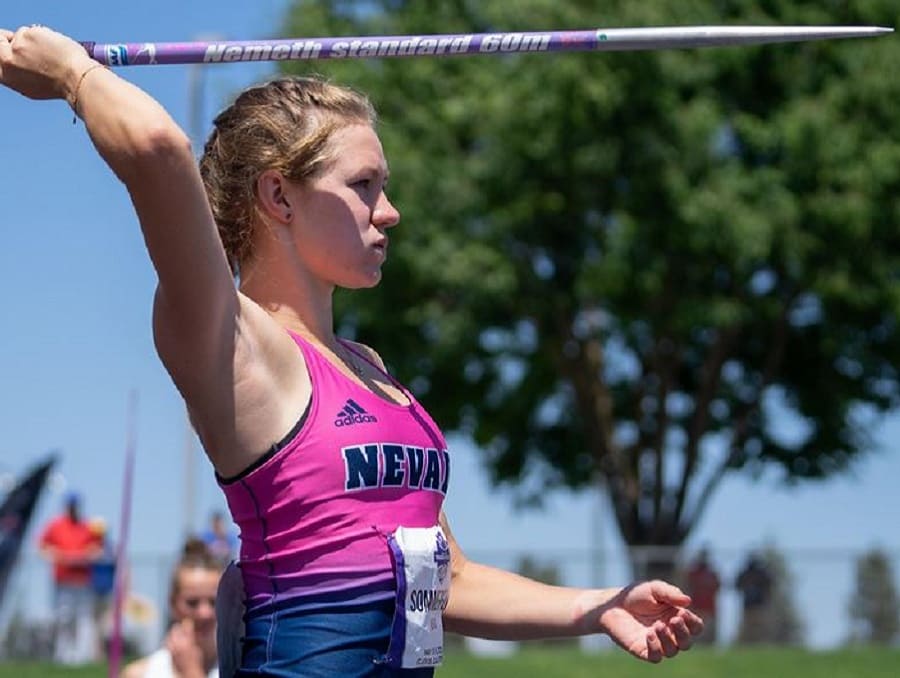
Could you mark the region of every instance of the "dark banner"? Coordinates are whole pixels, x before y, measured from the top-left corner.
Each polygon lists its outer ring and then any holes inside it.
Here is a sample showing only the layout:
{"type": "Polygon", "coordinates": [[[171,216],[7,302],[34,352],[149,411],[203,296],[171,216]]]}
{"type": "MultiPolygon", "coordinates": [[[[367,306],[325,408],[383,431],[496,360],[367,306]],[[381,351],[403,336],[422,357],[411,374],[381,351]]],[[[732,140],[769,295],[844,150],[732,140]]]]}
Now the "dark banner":
{"type": "Polygon", "coordinates": [[[50,472],[57,460],[54,456],[35,467],[9,492],[0,505],[0,605],[4,600],[5,592],[38,500],[45,485],[50,472]]]}

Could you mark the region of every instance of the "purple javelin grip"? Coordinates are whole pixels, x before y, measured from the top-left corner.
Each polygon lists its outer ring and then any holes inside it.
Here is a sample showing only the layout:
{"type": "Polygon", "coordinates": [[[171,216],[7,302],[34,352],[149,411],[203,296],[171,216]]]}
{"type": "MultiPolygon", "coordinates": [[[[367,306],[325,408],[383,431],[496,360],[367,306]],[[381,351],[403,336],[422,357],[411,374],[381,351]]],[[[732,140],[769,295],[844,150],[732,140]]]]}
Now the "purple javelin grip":
{"type": "Polygon", "coordinates": [[[764,44],[845,38],[871,37],[891,33],[894,29],[874,26],[686,26],[682,27],[621,28],[566,31],[340,37],[277,39],[273,40],[110,44],[82,43],[93,58],[109,66],[114,66],[302,60],[440,56],[483,54],[534,53],[577,51],[626,51],[764,44]]]}

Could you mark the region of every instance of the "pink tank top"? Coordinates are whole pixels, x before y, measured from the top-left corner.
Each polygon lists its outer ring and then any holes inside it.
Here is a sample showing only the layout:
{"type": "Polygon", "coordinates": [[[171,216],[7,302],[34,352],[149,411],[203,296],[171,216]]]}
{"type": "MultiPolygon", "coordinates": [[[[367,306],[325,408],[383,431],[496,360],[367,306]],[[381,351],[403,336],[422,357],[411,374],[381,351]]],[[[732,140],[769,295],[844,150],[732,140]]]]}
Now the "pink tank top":
{"type": "Polygon", "coordinates": [[[393,570],[386,537],[399,526],[426,527],[437,523],[448,484],[450,460],[445,439],[433,421],[411,394],[387,375],[410,400],[409,406],[388,402],[347,377],[302,337],[290,333],[304,355],[313,391],[307,411],[292,431],[257,463],[235,479],[218,479],[241,537],[240,563],[248,612],[286,609],[301,610],[385,600],[394,596],[393,570]]]}

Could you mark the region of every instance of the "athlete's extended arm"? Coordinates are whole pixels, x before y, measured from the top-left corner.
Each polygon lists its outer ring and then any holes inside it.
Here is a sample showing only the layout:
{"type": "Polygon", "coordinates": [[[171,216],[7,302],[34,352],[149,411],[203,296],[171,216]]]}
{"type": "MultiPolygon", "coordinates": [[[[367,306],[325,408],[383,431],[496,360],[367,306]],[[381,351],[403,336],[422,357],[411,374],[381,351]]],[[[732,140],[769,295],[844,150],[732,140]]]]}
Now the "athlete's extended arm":
{"type": "Polygon", "coordinates": [[[477,637],[517,640],[605,633],[631,654],[646,661],[657,662],[690,647],[693,637],[701,632],[703,625],[699,617],[686,608],[691,599],[674,586],[660,581],[643,582],[623,588],[603,589],[579,589],[547,585],[512,573],[470,561],[464,555],[450,532],[446,517],[442,515],[441,523],[451,547],[452,579],[449,602],[443,618],[446,630],[477,637]]]}

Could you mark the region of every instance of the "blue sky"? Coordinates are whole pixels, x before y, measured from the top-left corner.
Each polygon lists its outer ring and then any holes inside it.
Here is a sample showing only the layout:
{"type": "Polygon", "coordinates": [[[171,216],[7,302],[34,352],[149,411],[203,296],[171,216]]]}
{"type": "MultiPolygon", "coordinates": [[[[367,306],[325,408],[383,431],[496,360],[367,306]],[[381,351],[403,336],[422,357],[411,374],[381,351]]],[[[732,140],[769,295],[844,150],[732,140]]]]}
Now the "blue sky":
{"type": "MultiPolygon", "coordinates": [[[[58,509],[63,486],[83,492],[87,514],[105,516],[118,531],[126,431],[126,404],[130,390],[138,392],[138,447],[129,545],[132,554],[174,554],[188,522],[200,528],[210,510],[224,506],[209,466],[186,427],[182,403],[155,356],[150,335],[150,307],[155,281],[126,192],[94,153],[82,124],[75,125],[65,102],[30,102],[0,89],[0,288],[2,296],[0,343],[0,475],[17,475],[54,448],[62,452],[59,478],[41,504],[37,520],[42,523],[58,509]]],[[[819,485],[787,489],[765,479],[733,478],[722,485],[690,542],[714,546],[724,578],[731,579],[745,550],[770,540],[789,554],[812,644],[824,647],[837,642],[845,632],[845,596],[850,592],[853,553],[876,545],[892,552],[900,569],[900,540],[894,524],[900,512],[896,481],[900,476],[900,416],[889,418],[877,432],[884,449],[860,462],[849,474],[819,485]]],[[[594,520],[595,496],[551,496],[543,512],[516,513],[507,494],[490,488],[473,449],[457,440],[453,480],[447,509],[457,537],[470,555],[508,565],[512,551],[536,551],[564,561],[564,572],[573,584],[589,584],[584,548],[597,542],[612,556],[604,568],[609,584],[624,583],[620,545],[609,520],[594,520]]],[[[232,3],[161,0],[152,3],[64,2],[44,0],[3,0],[0,27],[42,22],[80,39],[101,42],[187,41],[209,34],[236,40],[267,37],[277,33],[286,0],[232,3]]],[[[271,72],[268,65],[229,65],[204,68],[203,130],[192,129],[189,101],[191,66],[137,67],[121,73],[157,97],[191,134],[204,133],[213,114],[234,92],[271,72]]],[[[732,611],[736,602],[728,593],[723,604],[732,611]]]]}

